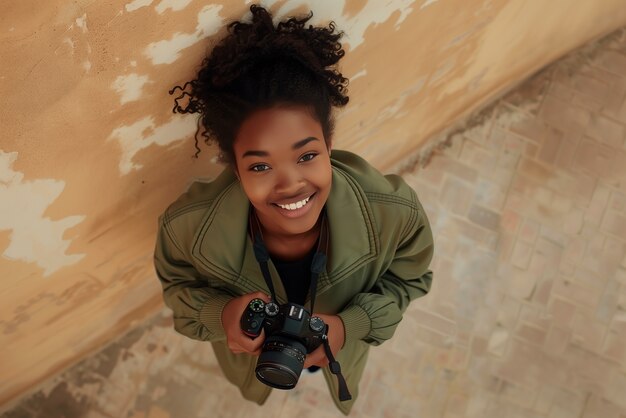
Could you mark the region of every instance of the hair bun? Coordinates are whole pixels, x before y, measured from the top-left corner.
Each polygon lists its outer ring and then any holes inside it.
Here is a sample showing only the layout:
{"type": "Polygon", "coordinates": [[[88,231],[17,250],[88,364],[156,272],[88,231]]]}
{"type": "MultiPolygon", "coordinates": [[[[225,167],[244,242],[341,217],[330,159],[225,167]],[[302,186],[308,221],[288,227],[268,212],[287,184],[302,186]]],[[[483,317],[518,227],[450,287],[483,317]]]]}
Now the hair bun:
{"type": "Polygon", "coordinates": [[[174,113],[200,113],[205,144],[211,137],[217,139],[225,159],[232,161],[232,142],[239,125],[252,110],[280,102],[303,104],[314,109],[323,129],[325,138],[331,138],[334,127],[330,106],[345,106],[349,100],[346,91],[349,80],[334,67],[345,54],[340,41],[343,31],[335,32],[335,23],[331,21],[327,26],[305,25],[314,16],[312,11],[303,17],[291,17],[274,25],[271,14],[260,5],[250,5],[252,19],[248,21],[234,21],[227,25],[228,35],[218,42],[203,61],[195,79],[172,89],[170,95],[180,88],[181,93],[175,100],[174,113]],[[191,91],[185,91],[189,85],[191,91]],[[180,101],[187,104],[181,106],[180,101]]]}

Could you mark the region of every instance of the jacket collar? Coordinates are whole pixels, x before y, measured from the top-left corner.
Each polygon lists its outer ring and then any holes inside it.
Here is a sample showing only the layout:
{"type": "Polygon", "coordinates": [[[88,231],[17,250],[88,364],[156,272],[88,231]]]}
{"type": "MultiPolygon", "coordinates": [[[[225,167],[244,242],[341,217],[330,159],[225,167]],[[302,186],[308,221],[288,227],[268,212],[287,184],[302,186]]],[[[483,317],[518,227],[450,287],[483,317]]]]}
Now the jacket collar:
{"type": "MultiPolygon", "coordinates": [[[[207,210],[194,237],[192,255],[208,272],[238,287],[253,291],[269,292],[261,273],[259,265],[254,255],[251,239],[247,233],[249,207],[250,203],[234,173],[227,167],[215,180],[216,185],[226,185],[207,210]]],[[[378,256],[380,249],[373,213],[364,192],[357,182],[343,170],[333,165],[331,189],[326,204],[326,208],[330,230],[330,252],[325,272],[319,276],[317,295],[335,283],[340,281],[362,265],[378,256]]],[[[279,302],[286,301],[286,295],[272,262],[269,267],[279,302]]]]}

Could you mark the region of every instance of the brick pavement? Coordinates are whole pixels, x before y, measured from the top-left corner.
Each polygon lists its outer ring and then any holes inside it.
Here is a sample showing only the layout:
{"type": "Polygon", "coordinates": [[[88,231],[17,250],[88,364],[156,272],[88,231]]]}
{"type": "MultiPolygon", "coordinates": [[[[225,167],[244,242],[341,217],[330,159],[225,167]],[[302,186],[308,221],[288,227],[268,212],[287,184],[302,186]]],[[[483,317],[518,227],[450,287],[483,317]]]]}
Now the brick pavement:
{"type": "MultiPolygon", "coordinates": [[[[370,360],[360,388],[360,399],[350,416],[359,417],[521,418],[526,417],[567,418],[626,418],[626,28],[593,50],[587,63],[580,50],[540,71],[493,106],[481,123],[465,130],[450,146],[432,156],[427,166],[403,175],[418,193],[433,225],[437,251],[432,266],[435,277],[430,295],[411,304],[393,339],[371,350],[370,360]]],[[[2,418],[57,417],[119,418],[272,417],[339,417],[320,374],[303,375],[297,388],[290,392],[274,391],[264,408],[243,401],[236,389],[225,382],[208,345],[185,338],[173,332],[169,310],[164,312],[58,378],[5,414],[2,418]]]]}

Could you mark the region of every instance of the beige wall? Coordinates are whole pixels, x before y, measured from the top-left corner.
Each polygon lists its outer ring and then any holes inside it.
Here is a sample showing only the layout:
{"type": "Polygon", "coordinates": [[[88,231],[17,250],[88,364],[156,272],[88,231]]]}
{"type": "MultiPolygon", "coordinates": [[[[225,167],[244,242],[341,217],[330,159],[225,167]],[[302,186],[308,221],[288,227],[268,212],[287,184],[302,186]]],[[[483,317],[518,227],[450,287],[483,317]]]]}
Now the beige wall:
{"type": "MultiPolygon", "coordinates": [[[[248,12],[245,1],[223,1],[213,4],[196,0],[63,1],[0,3],[0,242],[0,404],[9,401],[129,329],[162,306],[160,287],[152,269],[152,253],[157,215],[196,178],[211,178],[222,169],[214,161],[214,149],[204,149],[199,160],[192,160],[194,117],[174,117],[168,89],[191,78],[212,37],[223,35],[223,24],[248,12]]],[[[351,79],[349,104],[339,116],[334,146],[358,152],[384,172],[453,121],[492,100],[514,84],[575,47],[626,24],[626,0],[578,0],[574,9],[571,0],[489,0],[305,1],[264,1],[279,17],[311,6],[315,14],[312,24],[333,20],[347,33],[342,71],[351,79]]]]}

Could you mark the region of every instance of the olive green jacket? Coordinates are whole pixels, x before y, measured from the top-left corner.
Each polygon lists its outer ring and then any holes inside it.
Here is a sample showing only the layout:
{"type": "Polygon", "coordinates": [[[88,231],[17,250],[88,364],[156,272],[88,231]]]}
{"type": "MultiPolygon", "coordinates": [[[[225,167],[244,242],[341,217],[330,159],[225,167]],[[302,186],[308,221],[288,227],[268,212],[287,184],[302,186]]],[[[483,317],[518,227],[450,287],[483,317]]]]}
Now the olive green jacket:
{"type": "MultiPolygon", "coordinates": [[[[326,366],[322,369],[332,397],[339,410],[347,415],[358,396],[358,385],[363,373],[370,345],[378,345],[391,338],[411,300],[423,296],[431,289],[432,275],[429,266],[433,253],[433,239],[430,224],[414,190],[398,175],[383,175],[358,155],[344,150],[333,150],[331,158],[332,170],[332,184],[326,207],[330,230],[330,246],[326,272],[319,276],[315,312],[340,315],[345,327],[345,344],[337,356],[352,396],[350,401],[339,402],[337,379],[326,366]]],[[[228,380],[239,387],[243,397],[262,405],[272,389],[257,380],[254,371],[258,357],[245,354],[234,354],[228,349],[221,319],[222,308],[234,297],[257,291],[269,292],[253,252],[251,240],[247,234],[249,201],[232,170],[227,168],[212,182],[196,182],[160,215],[154,258],[155,268],[162,287],[165,304],[173,310],[174,330],[192,339],[211,342],[220,366],[228,380]]],[[[268,264],[279,304],[286,303],[286,292],[271,260],[268,264]]]]}

